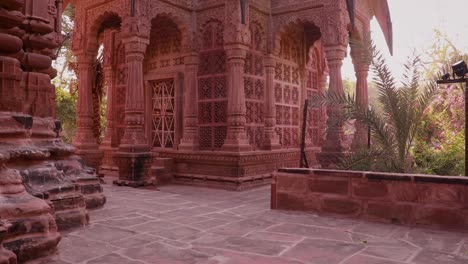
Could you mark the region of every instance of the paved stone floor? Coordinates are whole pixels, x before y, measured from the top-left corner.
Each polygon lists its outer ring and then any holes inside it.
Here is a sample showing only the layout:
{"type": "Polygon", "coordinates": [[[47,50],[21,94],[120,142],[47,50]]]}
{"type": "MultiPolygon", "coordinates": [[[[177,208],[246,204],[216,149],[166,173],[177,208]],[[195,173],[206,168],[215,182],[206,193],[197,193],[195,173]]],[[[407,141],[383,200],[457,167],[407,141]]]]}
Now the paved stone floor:
{"type": "Polygon", "coordinates": [[[105,185],[105,191],[109,201],[104,208],[91,212],[91,226],[64,234],[56,256],[37,262],[43,264],[60,264],[75,263],[98,264],[102,263],[119,264],[183,264],[187,263],[226,264],[254,263],[269,264],[305,263],[324,264],[397,264],[402,263],[425,264],[468,264],[468,234],[411,228],[393,225],[379,224],[342,218],[334,218],[302,213],[269,210],[269,187],[243,192],[233,192],[184,186],[164,186],[160,191],[135,189],[105,185]]]}

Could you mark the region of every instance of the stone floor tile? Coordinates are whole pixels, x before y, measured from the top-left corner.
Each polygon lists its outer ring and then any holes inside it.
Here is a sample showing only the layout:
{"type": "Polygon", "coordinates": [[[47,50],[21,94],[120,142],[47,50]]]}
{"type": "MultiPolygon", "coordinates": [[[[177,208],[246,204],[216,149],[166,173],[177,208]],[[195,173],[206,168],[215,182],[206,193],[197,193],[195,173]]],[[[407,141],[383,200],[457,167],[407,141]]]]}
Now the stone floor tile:
{"type": "Polygon", "coordinates": [[[404,264],[404,262],[398,262],[386,259],[379,258],[375,258],[370,256],[361,255],[357,255],[352,257],[351,258],[343,263],[344,264],[404,264]]]}
{"type": "Polygon", "coordinates": [[[91,210],[89,211],[90,221],[93,222],[104,219],[111,218],[118,216],[122,216],[125,215],[139,211],[140,210],[135,208],[119,207],[104,207],[103,209],[95,210],[91,210]]]}
{"type": "Polygon", "coordinates": [[[349,235],[346,231],[312,226],[303,225],[291,223],[285,223],[280,225],[267,229],[265,231],[277,233],[296,235],[303,236],[311,238],[316,238],[334,240],[342,241],[347,242],[352,242],[349,235]]]}
{"type": "Polygon", "coordinates": [[[218,213],[213,213],[202,215],[205,217],[207,217],[217,219],[221,219],[231,221],[233,222],[238,221],[245,219],[245,217],[242,217],[231,214],[233,213],[220,212],[218,213]]]}
{"type": "Polygon", "coordinates": [[[296,235],[291,235],[275,233],[274,233],[262,231],[258,232],[254,232],[247,235],[246,238],[254,239],[267,240],[275,241],[290,242],[298,242],[305,238],[304,237],[296,235]]]}
{"type": "Polygon", "coordinates": [[[218,227],[219,226],[228,224],[231,221],[220,219],[212,219],[210,220],[201,222],[194,224],[190,224],[190,226],[201,230],[207,230],[218,227]]]}
{"type": "Polygon", "coordinates": [[[194,217],[184,217],[171,220],[171,222],[184,225],[187,224],[194,224],[210,220],[214,219],[209,217],[203,216],[196,216],[194,217]]]}
{"type": "Polygon", "coordinates": [[[152,221],[155,221],[155,219],[143,215],[135,214],[129,214],[129,215],[114,217],[114,218],[98,221],[96,223],[104,225],[112,226],[117,227],[123,227],[123,228],[141,224],[152,221]]]}
{"type": "Polygon", "coordinates": [[[461,245],[466,234],[464,234],[453,232],[447,232],[435,230],[425,229],[421,229],[412,229],[404,236],[401,238],[404,240],[414,244],[422,248],[451,253],[455,252],[461,245]]]}
{"type": "Polygon", "coordinates": [[[49,256],[44,258],[36,259],[28,262],[28,264],[71,264],[71,262],[68,262],[60,259],[58,255],[52,255],[54,256],[49,256]]]}
{"type": "Polygon", "coordinates": [[[419,251],[418,250],[417,248],[407,247],[376,247],[370,246],[365,249],[362,253],[363,254],[376,257],[389,259],[391,260],[404,262],[408,260],[419,251]]]}
{"type": "Polygon", "coordinates": [[[181,240],[181,239],[193,237],[199,233],[200,233],[200,230],[184,226],[175,227],[175,228],[159,230],[154,232],[150,232],[150,234],[169,239],[176,240],[181,240]]]}
{"type": "Polygon", "coordinates": [[[143,262],[139,261],[131,260],[120,255],[113,253],[97,258],[96,258],[85,263],[88,264],[102,264],[106,263],[107,264],[146,264],[143,262]]]}
{"type": "Polygon", "coordinates": [[[62,239],[58,246],[58,250],[60,259],[72,263],[79,263],[86,260],[104,255],[119,249],[112,246],[104,243],[98,242],[83,238],[79,237],[69,236],[62,238],[62,239]]]}
{"type": "Polygon", "coordinates": [[[207,234],[192,242],[193,247],[207,247],[230,250],[241,252],[251,253],[264,255],[271,256],[279,254],[287,248],[292,245],[292,243],[254,239],[250,239],[241,237],[227,237],[222,235],[214,234],[207,234]]]}
{"type": "Polygon", "coordinates": [[[302,264],[302,262],[285,258],[277,257],[273,257],[254,255],[243,253],[238,253],[230,251],[218,249],[198,247],[196,247],[192,250],[207,254],[212,256],[208,262],[203,264],[266,264],[302,264]]]}
{"type": "Polygon", "coordinates": [[[359,233],[373,236],[382,237],[387,237],[389,236],[396,231],[399,227],[395,225],[387,224],[373,223],[369,223],[365,222],[358,225],[350,230],[354,233],[359,233]]]}
{"type": "Polygon", "coordinates": [[[98,224],[95,224],[90,227],[86,229],[79,233],[79,236],[92,240],[103,242],[110,242],[118,240],[132,236],[138,233],[137,232],[115,227],[111,227],[98,224]]]}
{"type": "Polygon", "coordinates": [[[468,257],[466,258],[455,255],[450,254],[436,251],[424,250],[423,250],[413,259],[413,263],[416,264],[467,264],[468,262],[468,257]]]}
{"type": "Polygon", "coordinates": [[[296,259],[306,263],[323,264],[330,264],[339,263],[349,257],[357,253],[363,249],[365,245],[354,244],[342,242],[338,243],[334,241],[315,239],[305,239],[287,251],[281,256],[288,257],[296,259]]]}
{"type": "Polygon", "coordinates": [[[180,225],[167,221],[163,221],[157,220],[155,221],[149,222],[142,224],[133,226],[126,228],[129,230],[142,233],[147,232],[152,232],[160,230],[169,229],[179,226],[180,225]]]}
{"type": "Polygon", "coordinates": [[[277,224],[277,223],[265,220],[259,219],[247,219],[243,220],[212,229],[208,232],[229,236],[242,236],[250,232],[255,231],[261,231],[270,227],[277,224]]]}
{"type": "Polygon", "coordinates": [[[162,238],[148,234],[138,234],[133,236],[118,240],[110,242],[109,244],[113,246],[121,248],[125,248],[140,247],[154,242],[161,241],[164,239],[162,238]]]}
{"type": "Polygon", "coordinates": [[[120,251],[120,255],[121,254],[130,258],[138,260],[145,261],[146,263],[163,264],[177,263],[178,264],[194,264],[206,262],[209,260],[210,256],[202,253],[187,249],[182,249],[174,247],[157,242],[141,247],[127,249],[120,251]]]}

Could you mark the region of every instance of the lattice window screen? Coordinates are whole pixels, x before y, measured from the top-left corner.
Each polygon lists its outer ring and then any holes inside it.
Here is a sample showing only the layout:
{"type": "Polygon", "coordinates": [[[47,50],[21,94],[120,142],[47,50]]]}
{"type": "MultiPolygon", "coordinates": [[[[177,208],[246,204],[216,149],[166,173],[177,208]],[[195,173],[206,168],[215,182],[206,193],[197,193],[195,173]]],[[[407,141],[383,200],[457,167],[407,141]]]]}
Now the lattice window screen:
{"type": "Polygon", "coordinates": [[[161,80],[149,81],[152,98],[152,146],[158,148],[173,148],[175,140],[175,115],[176,111],[175,106],[175,92],[174,79],[165,79],[161,80]]]}
{"type": "Polygon", "coordinates": [[[199,115],[199,139],[200,149],[209,150],[219,149],[223,146],[227,131],[227,93],[226,70],[226,56],[223,47],[223,27],[222,22],[215,20],[210,20],[204,27],[202,40],[203,44],[200,53],[200,60],[198,76],[198,93],[199,115]]]}
{"type": "Polygon", "coordinates": [[[299,45],[290,37],[284,36],[281,41],[280,58],[276,64],[275,71],[275,80],[274,89],[276,105],[276,119],[277,125],[275,129],[280,139],[280,143],[283,148],[295,148],[299,147],[300,139],[300,104],[300,84],[299,62],[300,58],[299,45]]]}
{"type": "Polygon", "coordinates": [[[264,113],[265,91],[264,53],[264,32],[262,27],[258,23],[252,22],[250,26],[251,31],[252,49],[247,55],[244,71],[244,87],[246,99],[246,129],[251,145],[254,149],[258,149],[262,147],[264,139],[264,135],[263,131],[264,127],[264,113]]]}

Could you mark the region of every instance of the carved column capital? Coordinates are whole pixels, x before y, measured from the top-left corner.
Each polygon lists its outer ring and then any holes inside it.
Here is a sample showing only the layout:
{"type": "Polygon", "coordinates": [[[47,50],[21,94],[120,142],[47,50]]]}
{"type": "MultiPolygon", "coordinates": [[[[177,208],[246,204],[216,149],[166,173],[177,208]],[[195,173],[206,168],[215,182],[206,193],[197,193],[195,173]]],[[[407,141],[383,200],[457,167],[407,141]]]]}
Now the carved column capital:
{"type": "Polygon", "coordinates": [[[192,66],[200,64],[199,63],[199,56],[197,52],[189,52],[185,54],[184,59],[184,63],[186,67],[188,66],[192,66]]]}

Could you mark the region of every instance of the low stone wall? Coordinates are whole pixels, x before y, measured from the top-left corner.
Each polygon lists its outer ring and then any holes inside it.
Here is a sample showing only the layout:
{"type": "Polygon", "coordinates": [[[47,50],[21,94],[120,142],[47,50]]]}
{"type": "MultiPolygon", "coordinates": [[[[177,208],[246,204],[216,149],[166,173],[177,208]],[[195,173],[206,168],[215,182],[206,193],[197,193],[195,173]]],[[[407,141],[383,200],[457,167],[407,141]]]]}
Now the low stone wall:
{"type": "Polygon", "coordinates": [[[299,169],[281,169],[275,174],[272,186],[271,203],[272,209],[311,211],[338,214],[361,218],[411,225],[429,225],[468,230],[468,177],[451,177],[424,175],[396,174],[386,173],[299,169]]]}

